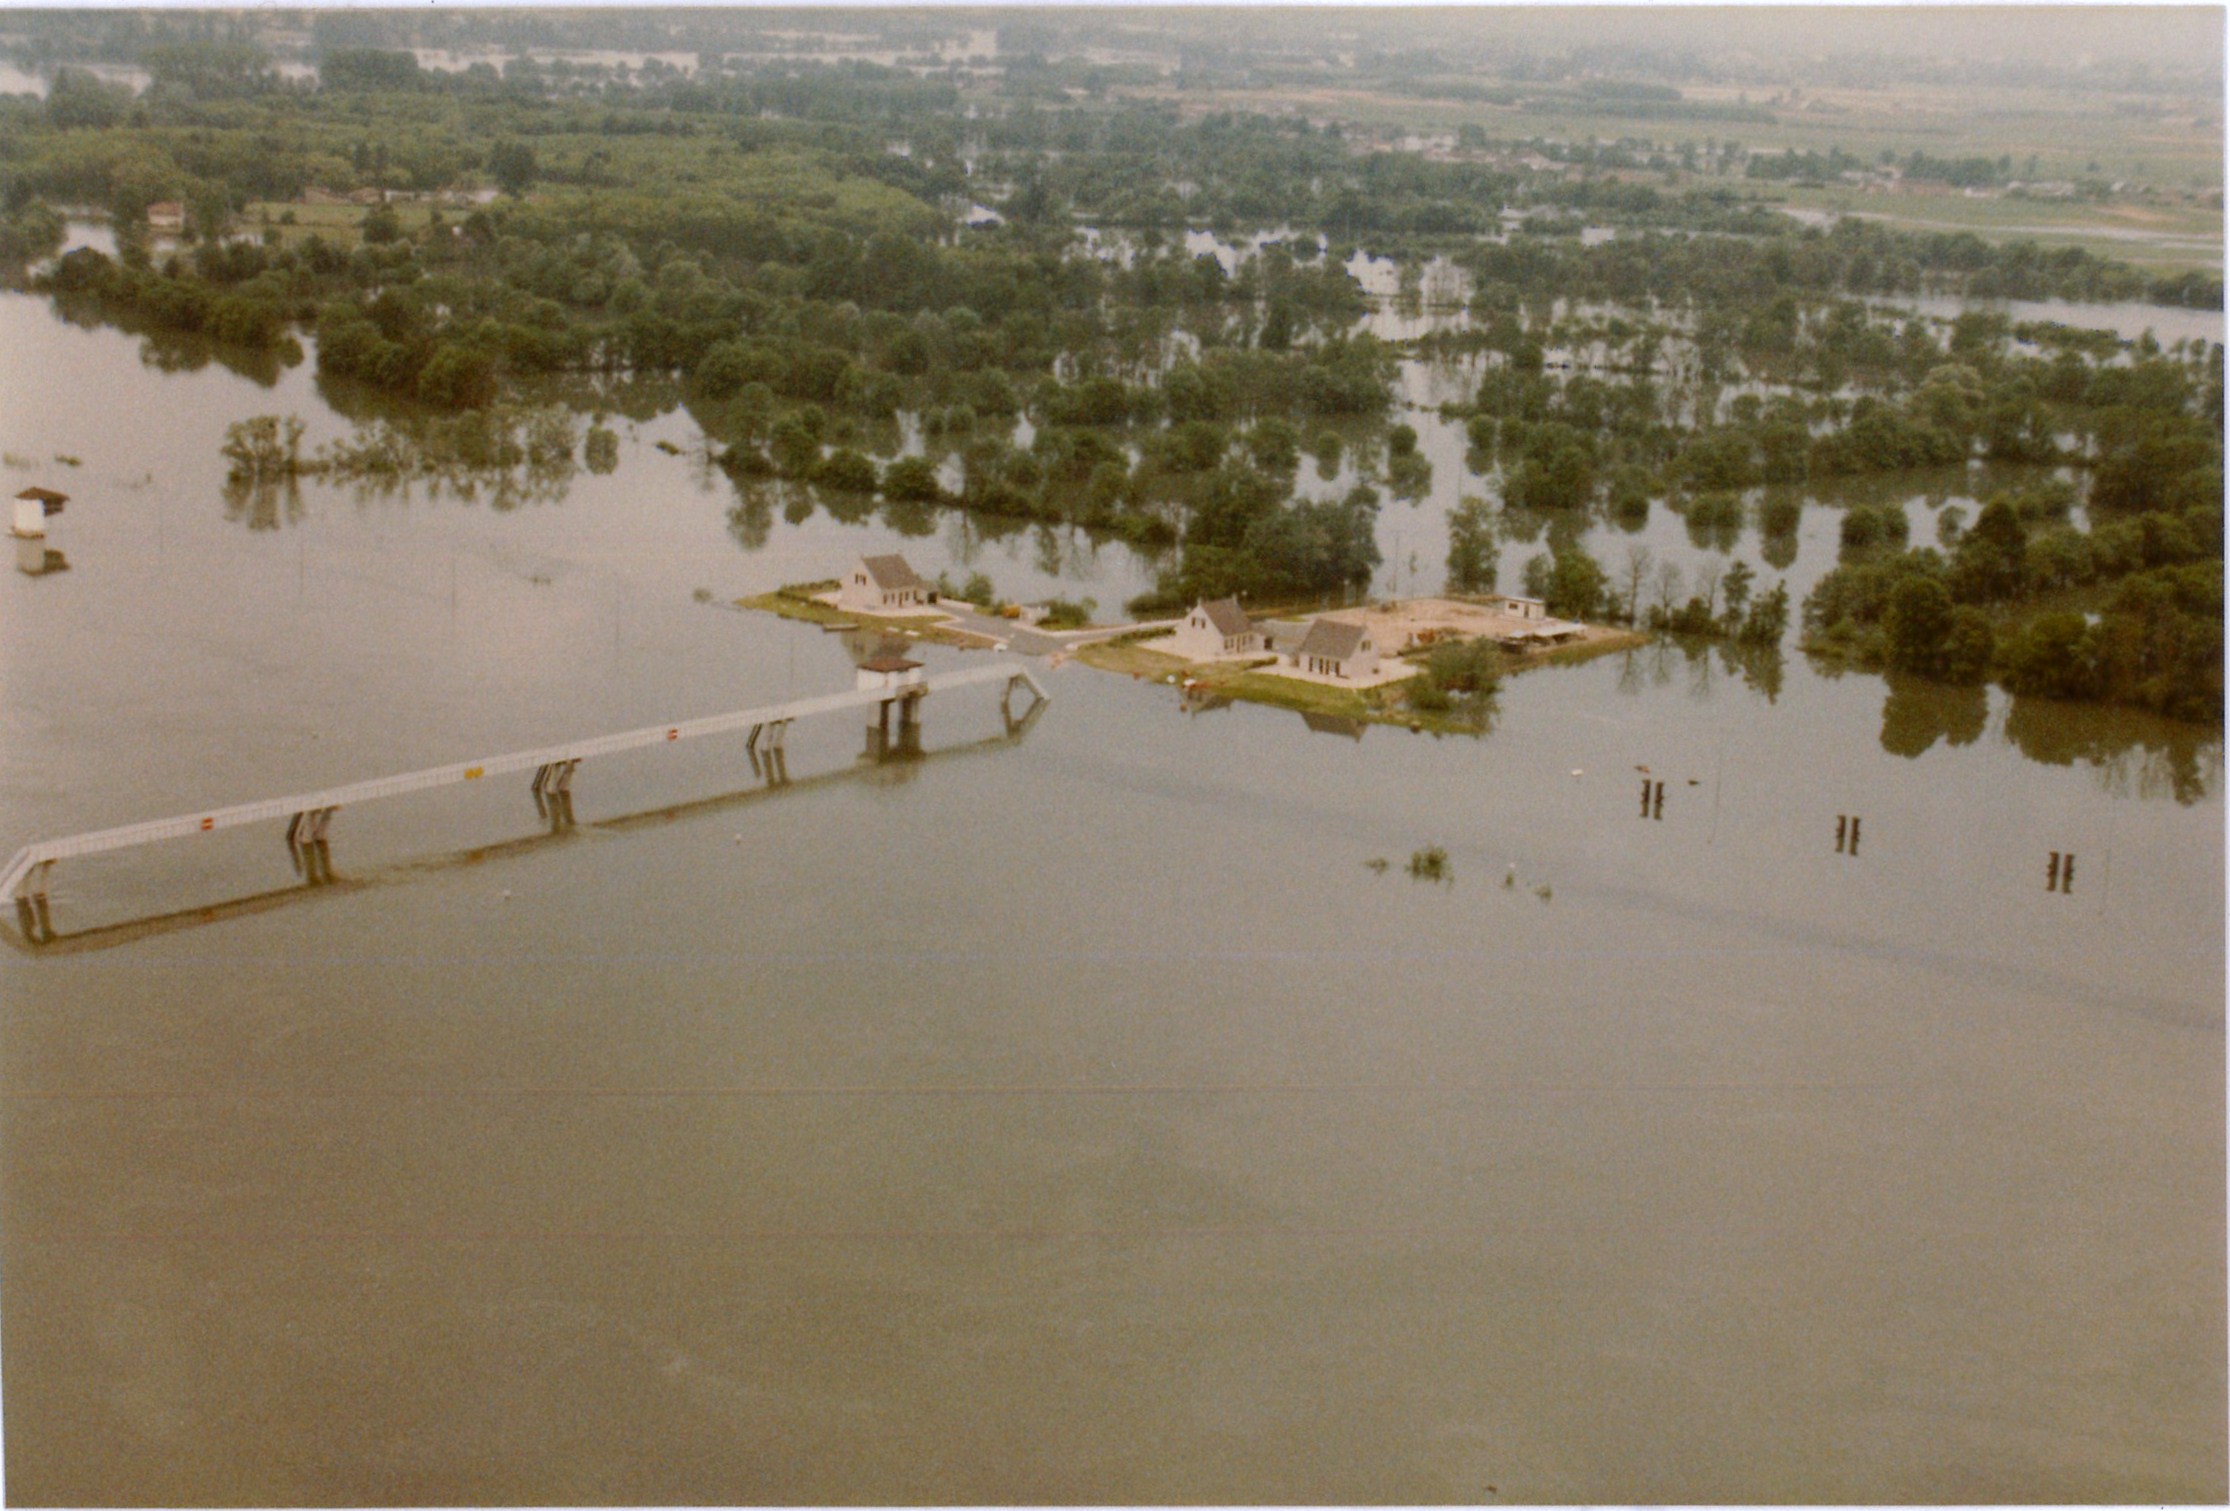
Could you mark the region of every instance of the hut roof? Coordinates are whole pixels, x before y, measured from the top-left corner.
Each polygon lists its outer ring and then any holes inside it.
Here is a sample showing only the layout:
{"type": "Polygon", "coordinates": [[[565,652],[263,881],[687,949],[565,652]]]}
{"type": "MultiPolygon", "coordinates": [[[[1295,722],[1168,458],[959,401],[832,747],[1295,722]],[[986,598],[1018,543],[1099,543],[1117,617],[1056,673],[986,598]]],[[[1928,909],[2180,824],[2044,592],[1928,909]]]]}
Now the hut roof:
{"type": "Polygon", "coordinates": [[[887,590],[914,588],[927,588],[927,584],[899,554],[863,556],[862,565],[878,587],[887,590]]]}
{"type": "Polygon", "coordinates": [[[33,485],[16,494],[17,499],[32,500],[47,504],[60,504],[68,501],[68,496],[53,490],[33,485]]]}
{"type": "Polygon", "coordinates": [[[1361,643],[1365,628],[1360,624],[1318,617],[1311,625],[1296,654],[1344,660],[1355,654],[1361,643]]]}

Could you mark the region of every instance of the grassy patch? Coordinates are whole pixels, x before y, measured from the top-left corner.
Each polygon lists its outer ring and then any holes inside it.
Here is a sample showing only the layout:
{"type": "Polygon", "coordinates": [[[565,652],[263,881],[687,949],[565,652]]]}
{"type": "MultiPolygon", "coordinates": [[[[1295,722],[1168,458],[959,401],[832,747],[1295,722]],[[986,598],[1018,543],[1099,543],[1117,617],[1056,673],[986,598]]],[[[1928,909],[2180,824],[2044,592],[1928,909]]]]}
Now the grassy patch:
{"type": "MultiPolygon", "coordinates": [[[[348,204],[298,204],[286,202],[251,202],[241,219],[243,224],[258,230],[268,225],[278,230],[284,244],[292,245],[316,234],[328,244],[353,248],[361,243],[361,226],[371,207],[348,204]],[[282,217],[290,213],[294,218],[293,224],[282,224],[282,217]]],[[[401,201],[390,205],[405,235],[416,235],[426,227],[432,207],[426,202],[401,201]]],[[[446,214],[451,224],[457,224],[466,212],[453,209],[446,214]]]]}
{"type": "MultiPolygon", "coordinates": [[[[770,613],[786,619],[828,626],[856,625],[894,635],[912,633],[922,640],[963,647],[981,648],[991,643],[983,637],[945,624],[915,619],[894,619],[843,611],[808,597],[799,584],[773,592],[734,600],[738,608],[770,613]]],[[[822,590],[835,587],[831,581],[822,590]]]]}
{"type": "Polygon", "coordinates": [[[2124,261],[2154,273],[2199,269],[2213,271],[2222,264],[2221,212],[2183,205],[2141,206],[2123,202],[2099,204],[2065,199],[1968,198],[1962,195],[1866,194],[1847,188],[1774,185],[1755,188],[1758,194],[1796,207],[1856,214],[1908,232],[1970,231],[1990,241],[2032,240],[2046,247],[2080,246],[2097,255],[2124,261]]]}
{"type": "Polygon", "coordinates": [[[1171,673],[1188,674],[1192,664],[1176,656],[1146,648],[1134,641],[1117,639],[1088,643],[1075,648],[1075,659],[1094,668],[1126,675],[1160,678],[1171,673]]]}

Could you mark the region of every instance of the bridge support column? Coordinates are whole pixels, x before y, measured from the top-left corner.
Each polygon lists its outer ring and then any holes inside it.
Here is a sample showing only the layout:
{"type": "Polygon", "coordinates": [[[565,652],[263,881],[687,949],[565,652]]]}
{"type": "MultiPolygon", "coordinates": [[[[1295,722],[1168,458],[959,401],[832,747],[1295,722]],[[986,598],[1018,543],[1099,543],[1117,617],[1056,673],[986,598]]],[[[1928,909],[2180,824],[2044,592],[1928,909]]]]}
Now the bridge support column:
{"type": "Polygon", "coordinates": [[[20,931],[29,943],[49,942],[56,937],[52,926],[47,893],[47,878],[55,862],[49,860],[36,865],[27,872],[19,885],[15,901],[20,931]]]}
{"type": "Polygon", "coordinates": [[[1006,683],[1001,695],[1000,709],[1006,733],[1010,738],[1018,735],[1037,718],[1047,701],[1031,680],[1018,673],[1006,683]],[[1028,688],[1031,701],[1019,716],[1013,711],[1013,696],[1017,686],[1028,688]]]}
{"type": "Polygon", "coordinates": [[[327,831],[336,807],[321,807],[302,811],[292,815],[286,833],[286,844],[295,870],[308,884],[316,885],[331,881],[332,877],[327,831]]]}

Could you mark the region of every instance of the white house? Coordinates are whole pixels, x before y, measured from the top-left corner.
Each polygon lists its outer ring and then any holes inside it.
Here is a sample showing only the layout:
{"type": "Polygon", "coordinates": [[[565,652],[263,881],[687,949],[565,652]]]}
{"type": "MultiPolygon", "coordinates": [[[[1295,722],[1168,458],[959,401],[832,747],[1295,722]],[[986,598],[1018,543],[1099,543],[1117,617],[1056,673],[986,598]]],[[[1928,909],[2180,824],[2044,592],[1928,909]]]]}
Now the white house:
{"type": "Polygon", "coordinates": [[[1261,653],[1264,647],[1263,635],[1233,598],[1196,603],[1171,635],[1170,652],[1193,662],[1227,657],[1261,653]]]}
{"type": "Polygon", "coordinates": [[[147,208],[147,220],[151,231],[168,233],[180,233],[185,229],[186,211],[182,202],[155,202],[147,208]]]}
{"type": "Polygon", "coordinates": [[[861,557],[840,582],[837,606],[844,611],[872,613],[918,608],[926,603],[930,586],[897,554],[861,557]]]}
{"type": "Polygon", "coordinates": [[[1380,657],[1368,630],[1360,624],[1319,617],[1314,621],[1293,654],[1293,663],[1300,671],[1346,679],[1368,678],[1378,671],[1380,657]]]}
{"type": "Polygon", "coordinates": [[[1543,600],[1505,595],[1489,599],[1488,606],[1497,612],[1506,616],[1530,620],[1539,620],[1547,618],[1543,600]]]}

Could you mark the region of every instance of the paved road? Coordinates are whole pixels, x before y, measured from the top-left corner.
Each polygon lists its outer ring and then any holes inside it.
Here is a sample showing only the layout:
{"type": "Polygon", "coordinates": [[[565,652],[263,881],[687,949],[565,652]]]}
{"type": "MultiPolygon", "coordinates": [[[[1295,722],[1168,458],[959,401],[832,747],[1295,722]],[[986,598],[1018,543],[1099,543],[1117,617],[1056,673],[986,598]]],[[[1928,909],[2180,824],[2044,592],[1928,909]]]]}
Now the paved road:
{"type": "Polygon", "coordinates": [[[1011,651],[1028,655],[1045,656],[1092,641],[1110,638],[1144,628],[1172,628],[1179,621],[1173,620],[1103,626],[1071,631],[1049,632],[1025,626],[1019,622],[981,613],[968,606],[944,599],[936,606],[951,615],[952,627],[1005,642],[1011,651]]]}

